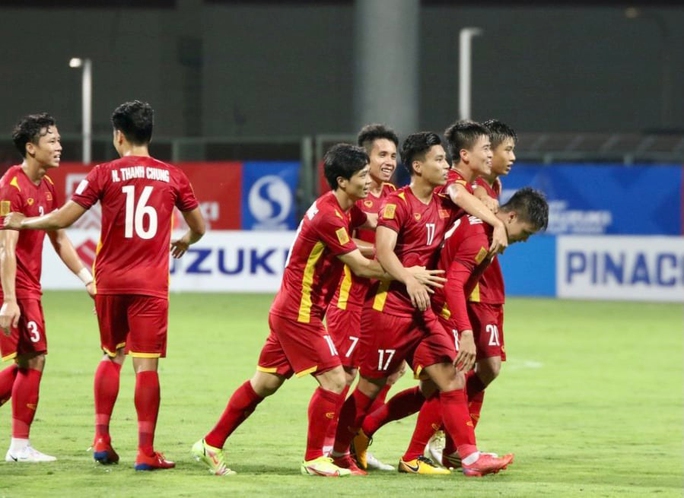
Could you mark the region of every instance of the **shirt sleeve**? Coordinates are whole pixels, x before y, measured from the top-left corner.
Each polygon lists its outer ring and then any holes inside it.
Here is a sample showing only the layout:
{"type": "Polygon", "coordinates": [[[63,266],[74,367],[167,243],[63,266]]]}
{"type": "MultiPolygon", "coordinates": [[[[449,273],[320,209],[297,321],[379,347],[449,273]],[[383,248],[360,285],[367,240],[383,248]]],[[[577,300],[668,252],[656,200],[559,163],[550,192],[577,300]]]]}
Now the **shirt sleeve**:
{"type": "Polygon", "coordinates": [[[23,212],[24,206],[24,201],[19,190],[10,184],[5,184],[0,190],[0,215],[5,216],[11,212],[23,212]]]}
{"type": "Polygon", "coordinates": [[[71,198],[71,200],[86,209],[89,209],[100,200],[103,191],[102,188],[103,181],[102,180],[103,175],[106,174],[101,165],[96,165],[89,173],[85,179],[80,182],[71,198]]]}
{"type": "Polygon", "coordinates": [[[345,254],[351,252],[357,248],[350,235],[346,221],[340,218],[337,214],[331,213],[320,212],[312,220],[312,226],[315,230],[319,239],[325,244],[332,254],[336,256],[345,254]]]}
{"type": "Polygon", "coordinates": [[[183,172],[179,170],[180,175],[179,182],[179,194],[176,203],[176,207],[182,212],[192,211],[194,209],[198,207],[199,203],[195,195],[191,184],[187,176],[183,172]]]}
{"type": "Polygon", "coordinates": [[[398,233],[399,233],[404,219],[406,208],[406,203],[396,196],[390,196],[387,200],[381,207],[379,211],[378,222],[378,226],[383,226],[389,228],[398,233]]]}
{"type": "Polygon", "coordinates": [[[467,298],[477,282],[478,278],[471,280],[476,271],[488,256],[488,242],[486,234],[482,233],[465,238],[460,244],[453,260],[450,264],[446,275],[447,281],[444,289],[448,307],[458,331],[473,330],[467,312],[467,298]]]}

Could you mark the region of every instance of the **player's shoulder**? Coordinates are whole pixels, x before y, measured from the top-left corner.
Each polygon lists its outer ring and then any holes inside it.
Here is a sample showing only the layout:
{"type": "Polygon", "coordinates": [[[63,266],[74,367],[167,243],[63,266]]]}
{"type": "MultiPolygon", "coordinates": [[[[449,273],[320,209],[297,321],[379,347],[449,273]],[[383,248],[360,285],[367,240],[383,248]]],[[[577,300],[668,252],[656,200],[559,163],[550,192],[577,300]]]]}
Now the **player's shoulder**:
{"type": "Polygon", "coordinates": [[[397,187],[393,184],[388,182],[383,182],[382,187],[382,193],[385,197],[393,192],[397,191],[397,187]]]}
{"type": "Polygon", "coordinates": [[[13,187],[19,191],[21,191],[20,181],[22,183],[21,170],[21,165],[14,165],[7,169],[0,179],[0,187],[10,186],[13,187]]]}

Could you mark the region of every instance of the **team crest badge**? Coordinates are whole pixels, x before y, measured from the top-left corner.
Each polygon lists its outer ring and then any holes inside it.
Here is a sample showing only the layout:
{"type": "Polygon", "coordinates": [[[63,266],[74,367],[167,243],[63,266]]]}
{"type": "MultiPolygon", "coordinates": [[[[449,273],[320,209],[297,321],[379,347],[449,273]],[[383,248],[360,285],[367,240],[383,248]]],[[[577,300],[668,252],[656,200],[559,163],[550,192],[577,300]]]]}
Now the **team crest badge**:
{"type": "Polygon", "coordinates": [[[50,192],[47,192],[46,195],[46,200],[48,201],[52,201],[53,198],[50,192]]]}
{"type": "Polygon", "coordinates": [[[364,206],[368,208],[372,208],[373,205],[373,201],[371,200],[365,200],[364,202],[364,206]]]}
{"type": "Polygon", "coordinates": [[[27,203],[29,206],[33,205],[34,201],[34,199],[33,198],[29,198],[27,199],[27,203]]]}
{"type": "Polygon", "coordinates": [[[1,202],[0,200],[0,216],[5,216],[9,214],[10,213],[11,205],[10,201],[6,200],[2,200],[1,202]]]}
{"type": "Polygon", "coordinates": [[[449,217],[449,213],[447,209],[439,209],[439,215],[441,219],[445,219],[449,217]]]}
{"type": "Polygon", "coordinates": [[[414,217],[416,221],[419,221],[421,218],[422,217],[420,213],[414,213],[414,217]]]}

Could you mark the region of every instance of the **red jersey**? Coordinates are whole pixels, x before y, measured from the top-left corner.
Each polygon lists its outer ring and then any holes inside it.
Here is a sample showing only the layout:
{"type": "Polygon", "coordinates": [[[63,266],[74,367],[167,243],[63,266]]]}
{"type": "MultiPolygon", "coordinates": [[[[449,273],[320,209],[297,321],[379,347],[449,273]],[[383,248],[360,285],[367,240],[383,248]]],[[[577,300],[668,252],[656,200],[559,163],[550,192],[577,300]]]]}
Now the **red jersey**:
{"type": "MultiPolygon", "coordinates": [[[[468,299],[473,302],[480,302],[488,304],[505,304],[505,286],[502,272],[498,257],[495,257],[492,262],[487,268],[468,299]]],[[[477,178],[474,185],[484,188],[488,195],[492,198],[498,200],[501,193],[502,185],[498,177],[492,186],[482,178],[477,178]]]]}
{"type": "Polygon", "coordinates": [[[191,211],[199,205],[187,176],[180,169],[150,157],[127,156],[117,160],[95,166],[77,188],[72,197],[73,201],[87,210],[100,200],[102,212],[102,228],[94,265],[94,276],[98,294],[131,294],[161,297],[168,297],[169,273],[169,252],[174,206],[181,211],[191,211]]]}
{"type": "MultiPolygon", "coordinates": [[[[371,280],[354,275],[349,268],[345,266],[344,271],[336,292],[330,304],[341,309],[359,311],[361,310],[368,290],[371,284],[371,280]]],[[[370,213],[377,214],[384,199],[390,194],[396,190],[395,185],[388,183],[383,183],[382,188],[378,196],[371,193],[365,199],[361,199],[356,202],[357,207],[366,213],[370,213]]],[[[356,238],[374,244],[375,240],[375,230],[359,229],[354,234],[356,238]]]]}
{"type": "MultiPolygon", "coordinates": [[[[457,213],[456,208],[447,195],[433,192],[430,202],[426,204],[416,198],[408,185],[388,196],[379,214],[378,225],[393,229],[398,235],[394,251],[404,267],[423,266],[434,268],[436,264],[436,252],[443,240],[445,230],[454,220],[457,213]]],[[[373,286],[372,299],[372,309],[396,316],[412,316],[416,311],[412,304],[404,284],[396,281],[390,282],[378,282],[373,286]]]]}
{"type": "Polygon", "coordinates": [[[311,323],[312,317],[321,321],[340,280],[344,265],[338,256],[351,252],[357,248],[350,235],[352,229],[365,223],[368,216],[355,205],[347,212],[341,208],[332,190],[317,199],[307,211],[297,231],[295,239],[289,253],[280,288],[271,307],[271,313],[303,323],[311,323]]]}
{"type": "Polygon", "coordinates": [[[474,216],[468,216],[457,219],[445,236],[444,245],[440,254],[438,268],[445,270],[447,282],[442,289],[437,288],[431,298],[431,304],[435,313],[445,318],[454,320],[458,331],[472,329],[467,311],[467,298],[490,263],[488,256],[492,227],[474,216]]]}
{"type": "MultiPolygon", "coordinates": [[[[43,177],[38,185],[34,184],[25,173],[20,165],[15,165],[8,169],[0,180],[0,215],[4,216],[12,212],[19,212],[28,217],[42,216],[58,208],[58,203],[55,189],[51,179],[47,176],[43,177]]],[[[46,232],[41,230],[26,230],[19,233],[16,249],[16,268],[15,289],[17,299],[39,299],[42,294],[40,282],[42,267],[42,254],[43,244],[46,232]]]]}

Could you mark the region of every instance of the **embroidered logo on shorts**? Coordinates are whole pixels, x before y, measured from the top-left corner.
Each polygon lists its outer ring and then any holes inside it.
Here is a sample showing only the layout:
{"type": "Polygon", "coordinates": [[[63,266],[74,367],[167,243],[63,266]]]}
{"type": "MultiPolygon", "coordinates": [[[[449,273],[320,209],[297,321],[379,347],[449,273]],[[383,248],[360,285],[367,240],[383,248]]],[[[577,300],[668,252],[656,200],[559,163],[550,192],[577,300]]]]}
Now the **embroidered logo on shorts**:
{"type": "Polygon", "coordinates": [[[350,239],[347,231],[344,227],[339,229],[335,232],[337,237],[340,244],[340,245],[344,245],[348,243],[350,239]]]}

